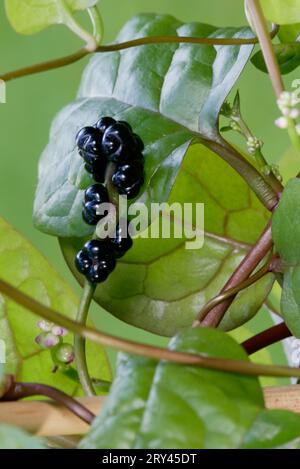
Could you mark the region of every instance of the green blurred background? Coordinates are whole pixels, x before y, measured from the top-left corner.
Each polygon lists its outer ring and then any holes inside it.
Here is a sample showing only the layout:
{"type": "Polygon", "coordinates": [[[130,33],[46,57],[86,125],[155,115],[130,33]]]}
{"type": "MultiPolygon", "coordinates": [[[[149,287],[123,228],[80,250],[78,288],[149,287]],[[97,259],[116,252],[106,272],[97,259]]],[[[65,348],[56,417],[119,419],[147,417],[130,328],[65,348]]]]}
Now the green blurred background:
{"type": "MultiPolygon", "coordinates": [[[[32,224],[32,207],[37,177],[37,166],[40,155],[47,141],[50,124],[55,114],[70,101],[74,99],[82,73],[88,58],[78,63],[61,69],[21,79],[7,84],[7,104],[0,104],[0,126],[1,130],[0,149],[0,214],[10,222],[22,233],[32,241],[70,282],[79,291],[76,283],[70,274],[62,259],[56,240],[35,230],[32,224]]],[[[129,18],[140,12],[168,13],[186,21],[198,21],[223,26],[238,26],[246,24],[242,0],[116,0],[101,0],[99,4],[105,24],[105,42],[112,41],[120,28],[129,18]]],[[[56,26],[34,36],[20,36],[15,33],[6,20],[3,3],[0,4],[0,54],[1,60],[0,73],[61,56],[77,50],[81,47],[80,41],[63,26],[56,26]]],[[[278,114],[272,90],[267,76],[249,64],[239,84],[245,118],[256,135],[265,141],[265,152],[270,162],[277,162],[288,147],[288,141],[284,131],[276,130],[273,123],[278,114]]],[[[102,330],[126,337],[164,345],[165,339],[152,336],[125,324],[94,306],[93,313],[98,325],[102,330]]],[[[287,85],[298,76],[296,72],[288,76],[287,85]]],[[[87,22],[84,14],[78,14],[82,21],[87,22]]]]}

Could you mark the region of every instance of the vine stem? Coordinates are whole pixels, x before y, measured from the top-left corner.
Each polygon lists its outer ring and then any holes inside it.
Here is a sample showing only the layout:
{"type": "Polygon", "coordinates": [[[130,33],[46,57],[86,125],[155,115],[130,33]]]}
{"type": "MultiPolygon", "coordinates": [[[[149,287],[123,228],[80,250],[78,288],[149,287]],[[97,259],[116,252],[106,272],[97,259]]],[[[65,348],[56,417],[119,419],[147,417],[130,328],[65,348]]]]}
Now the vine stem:
{"type": "Polygon", "coordinates": [[[55,323],[85,338],[100,344],[106,346],[139,356],[146,356],[158,360],[166,360],[174,363],[183,364],[187,364],[227,372],[259,376],[300,377],[300,369],[294,367],[270,365],[262,365],[242,360],[238,360],[208,357],[204,355],[199,355],[183,352],[174,351],[167,349],[139,343],[118,338],[114,336],[102,333],[91,328],[81,325],[33,299],[6,282],[0,279],[0,292],[20,305],[45,319],[55,323]]]}
{"type": "MultiPolygon", "coordinates": [[[[268,30],[267,24],[261,7],[260,0],[247,0],[248,9],[260,44],[265,62],[277,100],[278,100],[285,89],[279,66],[273,47],[268,30]]],[[[290,118],[288,120],[288,133],[292,144],[300,155],[300,139],[296,127],[294,119],[290,118]]]]}
{"type": "MultiPolygon", "coordinates": [[[[76,366],[78,374],[79,380],[86,395],[90,397],[96,395],[91,378],[90,378],[87,365],[86,354],[86,343],[85,338],[75,333],[74,340],[74,350],[76,366]]],[[[76,321],[81,325],[85,326],[87,320],[89,308],[95,291],[95,286],[91,284],[87,281],[85,281],[83,289],[80,303],[77,314],[76,321]]]]}
{"type": "Polygon", "coordinates": [[[271,327],[248,339],[241,344],[245,349],[249,355],[250,355],[264,348],[287,338],[293,336],[289,330],[284,322],[271,327]]]}
{"type": "MultiPolygon", "coordinates": [[[[231,276],[223,288],[221,292],[222,293],[235,287],[246,280],[270,250],[273,244],[271,229],[271,223],[270,221],[261,236],[257,242],[246,255],[238,267],[231,276]]],[[[194,327],[200,326],[205,327],[217,327],[223,318],[225,314],[235,297],[234,295],[230,297],[210,310],[206,316],[201,322],[197,319],[194,324],[194,327]]],[[[202,317],[202,312],[201,310],[198,317],[202,317]]]]}
{"type": "MultiPolygon", "coordinates": [[[[93,50],[92,52],[98,52],[98,53],[118,51],[144,45],[148,45],[172,43],[181,43],[215,45],[246,45],[257,44],[258,40],[257,38],[249,39],[243,39],[209,38],[201,38],[174,36],[153,36],[133,40],[115,44],[104,45],[100,45],[93,50]]],[[[3,81],[8,82],[15,79],[34,74],[39,73],[69,65],[78,61],[90,54],[91,50],[86,47],[75,53],[58,59],[37,64],[17,70],[9,72],[0,76],[3,81]]],[[[272,28],[271,37],[274,37],[278,31],[278,26],[276,25],[272,28]]]]}
{"type": "Polygon", "coordinates": [[[19,382],[14,383],[13,377],[8,377],[11,381],[8,391],[3,395],[0,401],[13,401],[29,397],[43,395],[65,406],[71,412],[77,416],[86,423],[91,424],[95,416],[92,412],[77,401],[65,393],[53,387],[44,384],[27,382],[29,383],[19,382]]]}
{"type": "Polygon", "coordinates": [[[276,190],[267,182],[255,167],[251,164],[231,145],[227,141],[219,136],[218,141],[208,140],[204,141],[207,146],[221,157],[240,174],[262,203],[269,211],[272,211],[278,203],[280,197],[283,189],[280,183],[276,186],[276,190]]]}
{"type": "Polygon", "coordinates": [[[239,284],[221,293],[209,301],[202,309],[194,325],[194,327],[198,326],[204,319],[209,313],[213,308],[222,303],[226,300],[237,295],[241,291],[254,284],[268,273],[270,272],[270,260],[268,260],[265,265],[254,274],[239,284]]]}

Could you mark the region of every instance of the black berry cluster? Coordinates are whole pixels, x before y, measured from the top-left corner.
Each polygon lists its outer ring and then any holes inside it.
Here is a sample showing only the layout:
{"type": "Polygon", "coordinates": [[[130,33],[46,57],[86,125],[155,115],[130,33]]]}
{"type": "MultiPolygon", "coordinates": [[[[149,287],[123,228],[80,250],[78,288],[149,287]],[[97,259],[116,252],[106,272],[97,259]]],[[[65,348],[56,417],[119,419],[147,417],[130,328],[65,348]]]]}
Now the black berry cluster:
{"type": "Polygon", "coordinates": [[[133,243],[126,226],[126,233],[123,233],[122,227],[118,225],[116,228],[116,236],[113,238],[108,238],[103,240],[95,239],[88,241],[78,253],[75,260],[75,264],[78,271],[86,277],[92,284],[104,282],[108,276],[114,269],[116,265],[116,259],[121,257],[131,248],[133,243]]]}
{"type": "Polygon", "coordinates": [[[132,128],[127,122],[121,121],[117,121],[110,117],[102,117],[94,126],[82,128],[77,134],[76,141],[79,151],[79,153],[84,160],[86,169],[93,177],[96,182],[103,183],[105,179],[105,174],[108,162],[115,163],[116,168],[112,178],[112,182],[120,195],[125,195],[130,199],[135,198],[138,194],[144,182],[144,175],[143,154],[144,146],[143,142],[139,136],[133,132],[132,128]]]}
{"type": "MultiPolygon", "coordinates": [[[[102,203],[109,203],[109,195],[107,189],[103,184],[108,163],[115,164],[115,169],[112,176],[112,182],[119,194],[126,195],[129,199],[137,196],[144,181],[143,153],[144,145],[139,136],[134,133],[131,127],[127,122],[117,121],[109,117],[103,117],[92,127],[85,127],[78,132],[76,142],[81,156],[85,162],[85,169],[92,174],[96,183],[87,188],[84,194],[83,208],[82,215],[85,222],[90,225],[96,225],[106,214],[105,212],[100,215],[98,209],[102,203]]],[[[95,239],[88,241],[78,253],[75,260],[77,270],[84,275],[93,284],[105,281],[116,265],[116,260],[123,256],[131,247],[133,243],[128,233],[128,227],[125,222],[125,228],[119,224],[116,228],[115,238],[108,238],[103,240],[95,239]]]]}

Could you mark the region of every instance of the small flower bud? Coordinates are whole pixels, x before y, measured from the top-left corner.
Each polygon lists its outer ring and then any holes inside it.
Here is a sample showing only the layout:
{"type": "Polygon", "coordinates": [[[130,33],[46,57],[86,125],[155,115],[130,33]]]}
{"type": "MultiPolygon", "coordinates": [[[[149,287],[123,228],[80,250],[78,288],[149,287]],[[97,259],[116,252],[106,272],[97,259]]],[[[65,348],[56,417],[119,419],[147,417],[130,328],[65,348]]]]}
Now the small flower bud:
{"type": "Polygon", "coordinates": [[[295,108],[294,108],[290,110],[289,116],[293,119],[297,119],[299,115],[299,110],[295,108]]]}
{"type": "Polygon", "coordinates": [[[279,118],[275,121],[275,125],[280,128],[282,129],[286,129],[288,126],[288,119],[285,117],[281,117],[279,118]]]}
{"type": "Polygon", "coordinates": [[[59,336],[61,337],[66,336],[68,332],[65,328],[58,326],[53,326],[51,330],[51,331],[55,336],[59,336]]]}
{"type": "Polygon", "coordinates": [[[46,332],[50,332],[53,326],[53,323],[43,320],[39,320],[37,324],[38,328],[46,332]]]}
{"type": "Polygon", "coordinates": [[[43,332],[35,338],[35,342],[43,348],[47,349],[51,348],[55,346],[59,343],[59,338],[50,332],[43,332]]]}

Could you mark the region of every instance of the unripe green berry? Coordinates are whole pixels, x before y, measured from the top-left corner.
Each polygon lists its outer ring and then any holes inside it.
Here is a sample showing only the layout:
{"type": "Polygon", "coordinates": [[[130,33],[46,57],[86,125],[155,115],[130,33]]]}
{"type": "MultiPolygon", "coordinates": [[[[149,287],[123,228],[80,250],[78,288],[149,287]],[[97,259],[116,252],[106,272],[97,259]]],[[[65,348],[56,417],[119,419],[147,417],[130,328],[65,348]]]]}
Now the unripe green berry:
{"type": "Polygon", "coordinates": [[[60,343],[51,350],[52,358],[55,364],[59,366],[63,366],[71,364],[74,360],[74,350],[72,345],[70,344],[64,343],[60,343]]]}

